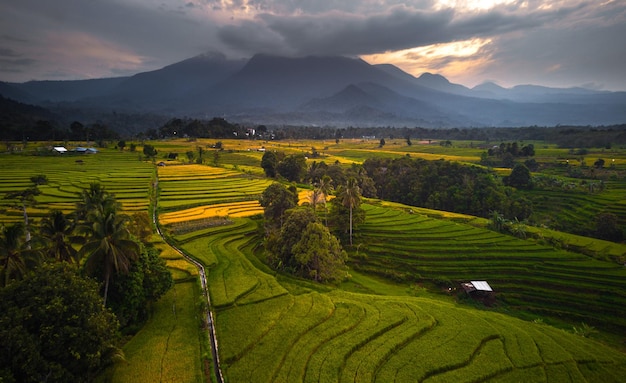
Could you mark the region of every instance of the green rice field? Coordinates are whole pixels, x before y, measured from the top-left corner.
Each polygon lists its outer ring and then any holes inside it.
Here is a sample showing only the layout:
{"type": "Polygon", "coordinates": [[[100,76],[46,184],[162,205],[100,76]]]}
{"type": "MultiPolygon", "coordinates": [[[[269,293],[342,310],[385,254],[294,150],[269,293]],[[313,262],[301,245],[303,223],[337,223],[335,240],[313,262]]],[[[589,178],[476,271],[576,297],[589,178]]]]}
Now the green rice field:
{"type": "MultiPolygon", "coordinates": [[[[222,167],[171,162],[162,167],[140,159],[138,154],[104,149],[94,156],[52,156],[0,155],[0,223],[22,221],[22,212],[1,196],[31,186],[30,176],[45,174],[49,181],[28,211],[35,221],[52,209],[73,210],[80,190],[97,181],[116,196],[127,212],[149,210],[152,185],[158,185],[157,211],[169,238],[176,246],[205,266],[217,333],[220,367],[226,382],[619,382],[626,376],[626,355],[621,344],[626,334],[626,268],[608,259],[626,252],[624,246],[537,228],[529,229],[528,240],[486,230],[486,219],[371,200],[363,204],[367,220],[355,230],[355,246],[348,249],[351,278],[340,286],[322,285],[277,273],[262,262],[263,224],[255,200],[274,181],[260,177],[260,153],[250,150],[261,143],[239,144],[234,151],[221,155],[222,167]],[[474,280],[487,280],[496,294],[491,308],[470,300],[459,289],[459,283],[474,280]],[[551,238],[590,250],[588,255],[552,243],[551,238]],[[576,333],[572,328],[583,324],[596,332],[576,333]],[[193,222],[184,230],[172,230],[175,222],[193,222]]],[[[154,241],[174,276],[177,285],[155,305],[149,322],[123,346],[127,360],[108,369],[98,380],[104,382],[196,382],[214,380],[209,360],[197,270],[155,235],[154,241]]],[[[291,152],[306,151],[315,145],[329,157],[345,164],[359,162],[376,152],[374,142],[308,143],[265,143],[266,148],[282,148],[291,152]]],[[[478,149],[433,147],[420,153],[418,144],[410,148],[388,141],[384,155],[446,158],[461,161],[476,161],[480,156],[478,149]]],[[[182,141],[154,142],[160,152],[189,150],[191,144],[182,141]]],[[[596,196],[597,210],[622,198],[618,192],[596,196]]],[[[235,148],[235,141],[224,140],[225,148],[235,148]]],[[[590,213],[571,209],[577,217],[590,213]]]]}

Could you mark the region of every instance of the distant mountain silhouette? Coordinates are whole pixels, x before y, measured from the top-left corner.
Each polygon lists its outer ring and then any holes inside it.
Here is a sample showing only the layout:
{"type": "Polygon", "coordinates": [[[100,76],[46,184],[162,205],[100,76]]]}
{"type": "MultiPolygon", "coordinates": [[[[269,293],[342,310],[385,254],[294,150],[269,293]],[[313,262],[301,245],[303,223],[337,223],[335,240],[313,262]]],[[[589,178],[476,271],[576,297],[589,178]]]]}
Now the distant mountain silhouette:
{"type": "MultiPolygon", "coordinates": [[[[46,139],[55,137],[55,128],[58,126],[59,116],[42,107],[26,104],[7,98],[0,96],[0,138],[8,140],[37,139],[46,139]]],[[[0,85],[0,90],[6,89],[4,86],[0,85]]]]}
{"type": "Polygon", "coordinates": [[[626,123],[626,92],[607,92],[576,88],[561,89],[530,85],[504,88],[492,83],[484,83],[471,89],[451,82],[441,75],[428,73],[415,77],[390,64],[371,65],[360,59],[334,56],[283,57],[259,54],[248,60],[230,60],[219,53],[197,56],[156,70],[122,78],[74,81],[36,81],[19,84],[0,84],[0,93],[15,95],[17,100],[35,103],[53,108],[55,103],[64,103],[74,109],[83,108],[206,118],[220,116],[235,122],[243,121],[264,124],[367,125],[390,125],[436,127],[553,125],[560,124],[587,125],[606,125],[626,123]]]}

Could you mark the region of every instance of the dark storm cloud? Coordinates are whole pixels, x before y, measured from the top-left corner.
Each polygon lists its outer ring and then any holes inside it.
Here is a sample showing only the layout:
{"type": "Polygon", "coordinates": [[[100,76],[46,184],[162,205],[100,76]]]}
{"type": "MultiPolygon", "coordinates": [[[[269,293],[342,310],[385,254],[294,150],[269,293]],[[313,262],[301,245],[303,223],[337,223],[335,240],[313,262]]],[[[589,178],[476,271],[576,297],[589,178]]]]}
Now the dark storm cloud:
{"type": "Polygon", "coordinates": [[[420,47],[479,39],[483,45],[472,57],[450,55],[449,57],[417,55],[412,59],[415,68],[434,70],[456,67],[456,75],[465,70],[489,79],[498,78],[509,84],[519,78],[534,83],[558,79],[579,84],[601,82],[626,89],[626,75],[623,63],[626,58],[625,30],[626,20],[626,2],[622,0],[596,2],[581,0],[532,0],[494,1],[488,9],[480,6],[489,3],[470,0],[458,1],[456,8],[446,8],[441,0],[158,0],[21,0],[17,1],[0,1],[0,80],[20,81],[25,79],[54,77],[81,78],[125,74],[155,69],[207,51],[220,51],[232,57],[250,56],[259,52],[286,55],[358,55],[378,54],[384,59],[385,53],[420,47]],[[459,70],[464,59],[480,66],[459,70]],[[24,76],[12,76],[20,71],[24,76]]]}
{"type": "Polygon", "coordinates": [[[460,14],[452,9],[444,9],[436,11],[424,11],[400,5],[390,8],[386,12],[369,15],[348,14],[341,12],[332,12],[314,15],[299,15],[283,16],[269,13],[261,14],[254,20],[222,28],[219,35],[221,39],[235,49],[251,53],[250,48],[255,46],[256,41],[267,42],[261,46],[273,45],[295,54],[331,54],[360,55],[385,52],[445,42],[449,42],[531,29],[558,19],[569,13],[577,11],[578,7],[573,7],[556,11],[532,12],[522,14],[502,11],[484,12],[466,15],[460,14]]]}

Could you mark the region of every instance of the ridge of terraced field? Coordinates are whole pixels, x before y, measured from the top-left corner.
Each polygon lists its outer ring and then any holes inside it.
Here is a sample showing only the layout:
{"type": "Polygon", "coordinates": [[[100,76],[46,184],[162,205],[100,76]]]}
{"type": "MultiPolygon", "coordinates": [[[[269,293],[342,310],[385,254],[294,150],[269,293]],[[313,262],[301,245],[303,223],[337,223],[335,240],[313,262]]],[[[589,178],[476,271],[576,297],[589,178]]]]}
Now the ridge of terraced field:
{"type": "Polygon", "coordinates": [[[88,188],[90,183],[99,182],[108,192],[113,193],[125,212],[147,211],[149,206],[148,192],[151,187],[151,179],[154,173],[154,164],[137,160],[137,154],[123,153],[116,151],[102,151],[96,154],[81,155],[32,156],[4,154],[0,156],[2,167],[0,174],[0,221],[5,222],[14,222],[23,220],[22,210],[11,208],[11,201],[3,198],[6,193],[23,190],[34,185],[29,178],[36,175],[45,175],[49,182],[38,187],[41,193],[36,197],[37,205],[27,209],[29,216],[36,219],[45,215],[51,210],[55,209],[68,213],[74,211],[81,191],[88,188]]]}
{"type": "MultiPolygon", "coordinates": [[[[216,319],[221,365],[226,381],[285,382],[468,382],[491,381],[500,382],[539,381],[619,381],[626,373],[626,356],[601,344],[543,324],[527,322],[497,313],[464,307],[449,302],[426,298],[349,293],[275,275],[253,255],[252,250],[261,240],[257,220],[246,218],[231,218],[229,224],[205,228],[173,236],[182,249],[207,266],[211,298],[217,308],[216,319]]],[[[437,275],[457,275],[465,281],[473,264],[484,264],[483,268],[468,275],[478,278],[486,277],[497,289],[507,290],[494,273],[520,271],[539,265],[542,273],[523,273],[515,282],[527,277],[532,282],[563,275],[557,282],[577,278],[579,285],[595,287],[599,276],[614,280],[616,288],[622,286],[622,272],[608,264],[482,229],[448,220],[407,213],[407,209],[366,205],[367,221],[359,229],[360,253],[368,256],[355,258],[360,270],[384,274],[378,268],[408,273],[424,263],[420,271],[424,277],[429,269],[437,269],[437,275]],[[586,265],[588,273],[584,276],[578,273],[580,264],[586,265]]],[[[234,192],[242,186],[236,176],[221,179],[221,191],[232,186],[234,192]]],[[[161,192],[165,194],[174,183],[160,182],[161,192]]],[[[230,208],[227,203],[220,203],[213,212],[230,208]]],[[[174,217],[178,212],[167,212],[162,217],[174,217]]],[[[200,210],[204,213],[210,212],[203,206],[200,210]]]]}
{"type": "Polygon", "coordinates": [[[487,280],[497,293],[500,300],[512,307],[573,321],[583,321],[589,324],[608,326],[619,332],[626,331],[626,268],[613,263],[599,261],[583,255],[556,249],[528,240],[522,240],[458,222],[434,219],[421,215],[408,213],[408,209],[392,209],[366,204],[367,220],[359,230],[360,240],[363,244],[360,249],[361,256],[352,263],[357,270],[409,282],[417,282],[421,280],[440,281],[450,281],[450,287],[457,287],[458,283],[473,280],[487,280]]]}
{"type": "Polygon", "coordinates": [[[580,381],[618,381],[626,372],[626,356],[598,343],[546,325],[526,322],[500,314],[461,307],[451,303],[422,298],[357,294],[336,290],[326,293],[310,291],[295,295],[286,291],[274,277],[261,271],[249,258],[250,242],[257,241],[255,223],[248,219],[237,219],[234,225],[208,229],[176,237],[183,247],[209,267],[209,285],[211,296],[219,307],[216,318],[222,368],[228,381],[283,382],[390,382],[421,381],[425,382],[530,381],[568,381],[573,377],[580,381]]]}
{"type": "Polygon", "coordinates": [[[160,167],[158,171],[160,188],[159,205],[160,210],[164,212],[184,209],[206,205],[258,200],[259,196],[273,181],[250,176],[231,170],[200,165],[179,165],[173,166],[160,167]]]}

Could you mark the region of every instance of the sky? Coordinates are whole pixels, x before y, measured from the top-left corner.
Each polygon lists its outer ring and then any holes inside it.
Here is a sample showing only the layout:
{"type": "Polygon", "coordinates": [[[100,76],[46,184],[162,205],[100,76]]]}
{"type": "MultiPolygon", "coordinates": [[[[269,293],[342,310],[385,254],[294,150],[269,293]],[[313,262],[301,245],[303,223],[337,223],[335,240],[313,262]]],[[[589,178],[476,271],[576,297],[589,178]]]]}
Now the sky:
{"type": "Polygon", "coordinates": [[[593,89],[626,91],[626,0],[265,0],[0,0],[0,81],[21,82],[32,80],[66,80],[124,76],[156,69],[206,52],[220,52],[231,58],[247,58],[257,53],[291,56],[332,55],[359,57],[372,64],[391,63],[416,76],[426,72],[441,74],[451,81],[470,87],[489,81],[508,87],[525,84],[565,87],[580,86],[593,89]]]}

